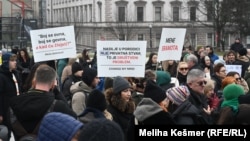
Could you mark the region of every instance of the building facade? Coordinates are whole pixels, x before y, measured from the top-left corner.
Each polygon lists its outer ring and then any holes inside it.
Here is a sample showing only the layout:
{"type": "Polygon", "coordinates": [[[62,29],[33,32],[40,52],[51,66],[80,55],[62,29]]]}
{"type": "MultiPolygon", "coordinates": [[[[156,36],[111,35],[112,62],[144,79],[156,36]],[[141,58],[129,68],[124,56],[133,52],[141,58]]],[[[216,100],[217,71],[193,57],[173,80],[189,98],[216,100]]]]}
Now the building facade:
{"type": "MultiPolygon", "coordinates": [[[[203,13],[210,13],[211,11],[205,7],[203,2],[198,0],[32,0],[32,6],[33,18],[38,19],[38,24],[40,28],[45,28],[74,25],[77,48],[79,52],[84,48],[96,48],[96,40],[145,40],[148,42],[147,46],[148,50],[157,50],[161,37],[162,28],[185,28],[187,29],[184,46],[190,46],[194,49],[199,45],[208,45],[215,46],[218,41],[216,39],[216,35],[213,26],[213,19],[209,16],[203,13]]],[[[224,34],[223,40],[226,48],[230,46],[238,35],[232,32],[229,32],[224,34]]],[[[26,1],[24,0],[14,0],[17,1],[26,1]]],[[[245,41],[243,38],[243,44],[245,41]]]]}

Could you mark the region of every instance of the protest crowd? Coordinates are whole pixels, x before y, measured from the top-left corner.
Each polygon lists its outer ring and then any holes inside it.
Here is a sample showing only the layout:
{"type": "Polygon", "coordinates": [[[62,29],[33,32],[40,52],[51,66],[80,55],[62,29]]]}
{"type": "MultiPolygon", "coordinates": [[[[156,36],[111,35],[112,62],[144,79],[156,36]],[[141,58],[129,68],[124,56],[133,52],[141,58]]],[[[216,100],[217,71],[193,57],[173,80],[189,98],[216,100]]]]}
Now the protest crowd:
{"type": "Polygon", "coordinates": [[[4,141],[9,141],[12,133],[16,141],[32,140],[45,141],[134,141],[134,130],[136,125],[250,125],[250,96],[249,92],[250,82],[250,55],[247,49],[243,47],[240,43],[236,43],[223,55],[223,60],[215,53],[213,47],[209,46],[198,46],[193,50],[189,47],[183,47],[181,59],[177,60],[173,60],[157,61],[158,53],[154,52],[150,52],[148,59],[145,64],[145,73],[144,77],[122,77],[118,74],[114,77],[98,77],[97,65],[97,58],[96,51],[94,57],[89,57],[89,49],[83,49],[82,54],[74,58],[65,58],[57,60],[52,60],[40,62],[34,62],[34,57],[31,57],[25,48],[18,49],[14,49],[10,52],[4,51],[0,51],[0,138],[4,141]],[[231,69],[233,65],[240,66],[240,69],[231,69]]]}

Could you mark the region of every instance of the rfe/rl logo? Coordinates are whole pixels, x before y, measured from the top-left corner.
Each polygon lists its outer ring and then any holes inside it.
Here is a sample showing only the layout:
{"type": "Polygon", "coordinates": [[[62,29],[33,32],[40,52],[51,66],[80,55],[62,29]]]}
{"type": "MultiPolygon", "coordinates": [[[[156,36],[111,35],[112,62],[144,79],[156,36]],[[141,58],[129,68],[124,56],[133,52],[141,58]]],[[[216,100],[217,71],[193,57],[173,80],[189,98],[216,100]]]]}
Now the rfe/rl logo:
{"type": "Polygon", "coordinates": [[[166,43],[175,43],[175,38],[166,38],[166,43]]]}

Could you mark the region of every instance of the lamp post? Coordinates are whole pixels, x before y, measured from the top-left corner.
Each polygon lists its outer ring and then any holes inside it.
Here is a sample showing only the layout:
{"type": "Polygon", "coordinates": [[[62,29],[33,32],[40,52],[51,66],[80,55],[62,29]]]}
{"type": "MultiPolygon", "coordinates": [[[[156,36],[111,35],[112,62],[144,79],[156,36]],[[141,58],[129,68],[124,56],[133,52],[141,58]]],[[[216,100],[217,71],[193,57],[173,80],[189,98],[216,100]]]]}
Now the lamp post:
{"type": "Polygon", "coordinates": [[[149,25],[150,31],[150,48],[152,48],[152,24],[149,25]]]}

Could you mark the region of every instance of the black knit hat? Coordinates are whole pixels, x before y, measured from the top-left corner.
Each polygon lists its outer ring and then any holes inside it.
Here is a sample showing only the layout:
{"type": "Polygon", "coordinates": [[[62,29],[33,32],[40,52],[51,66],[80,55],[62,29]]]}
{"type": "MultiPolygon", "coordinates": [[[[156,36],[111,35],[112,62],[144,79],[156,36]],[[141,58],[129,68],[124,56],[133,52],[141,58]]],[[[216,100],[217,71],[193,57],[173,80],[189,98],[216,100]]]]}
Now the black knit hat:
{"type": "Polygon", "coordinates": [[[166,98],[166,92],[156,84],[156,82],[152,80],[148,80],[146,84],[146,86],[144,92],[144,97],[150,98],[157,103],[160,103],[162,101],[166,98]]]}
{"type": "Polygon", "coordinates": [[[104,95],[100,90],[96,89],[95,89],[93,90],[92,90],[88,97],[87,101],[86,106],[87,107],[95,108],[101,111],[104,111],[107,107],[107,105],[106,100],[104,95]]]}
{"type": "Polygon", "coordinates": [[[98,118],[100,119],[95,119],[85,125],[82,129],[79,136],[78,141],[124,141],[124,134],[121,128],[116,122],[103,118],[98,118]]]}
{"type": "Polygon", "coordinates": [[[72,65],[71,71],[72,69],[72,74],[77,73],[75,72],[79,71],[83,70],[81,66],[78,62],[74,62],[72,65]]]}
{"type": "Polygon", "coordinates": [[[82,81],[85,83],[89,86],[91,86],[92,83],[95,78],[96,76],[97,78],[97,70],[92,68],[85,68],[83,71],[82,77],[82,81]]]}
{"type": "Polygon", "coordinates": [[[118,76],[114,78],[113,83],[113,91],[116,95],[117,94],[122,91],[126,89],[131,87],[128,81],[124,78],[120,76],[118,76]]]}

